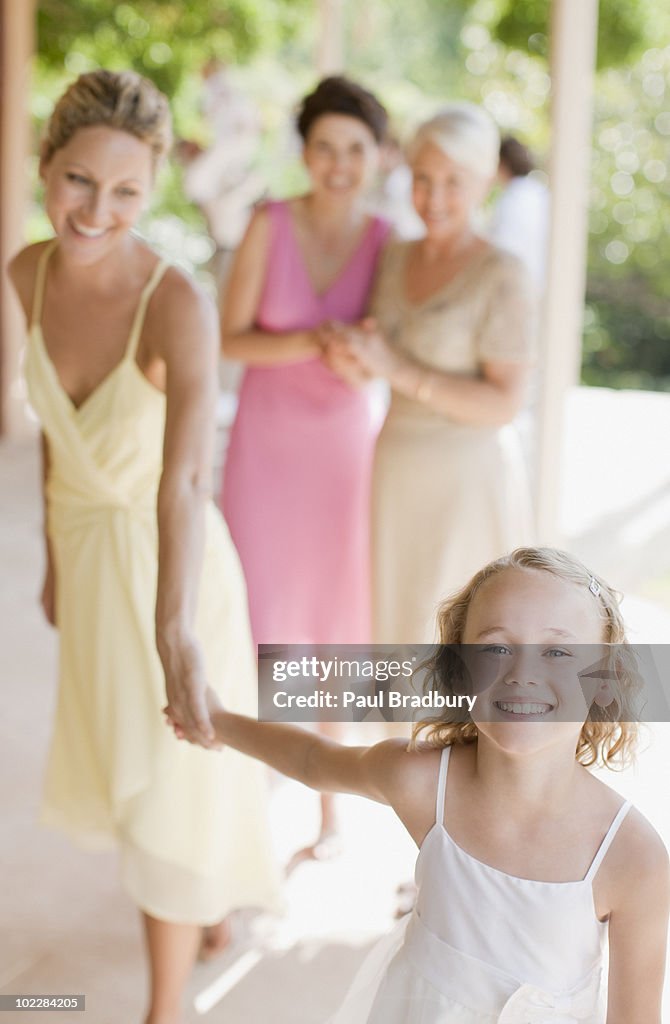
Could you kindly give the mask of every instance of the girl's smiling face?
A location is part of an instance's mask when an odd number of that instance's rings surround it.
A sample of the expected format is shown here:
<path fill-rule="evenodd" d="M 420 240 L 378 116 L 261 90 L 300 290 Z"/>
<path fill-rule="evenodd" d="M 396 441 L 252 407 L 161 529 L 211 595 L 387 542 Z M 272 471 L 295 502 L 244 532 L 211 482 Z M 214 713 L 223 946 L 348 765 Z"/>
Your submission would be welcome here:
<path fill-rule="evenodd" d="M 593 699 L 606 703 L 613 697 L 606 679 L 583 677 L 589 669 L 596 671 L 606 654 L 604 625 L 598 598 L 588 590 L 544 571 L 509 568 L 481 584 L 468 609 L 463 638 L 463 654 L 478 697 L 471 715 L 479 732 L 509 752 L 530 753 L 561 739 L 577 739 Z"/>

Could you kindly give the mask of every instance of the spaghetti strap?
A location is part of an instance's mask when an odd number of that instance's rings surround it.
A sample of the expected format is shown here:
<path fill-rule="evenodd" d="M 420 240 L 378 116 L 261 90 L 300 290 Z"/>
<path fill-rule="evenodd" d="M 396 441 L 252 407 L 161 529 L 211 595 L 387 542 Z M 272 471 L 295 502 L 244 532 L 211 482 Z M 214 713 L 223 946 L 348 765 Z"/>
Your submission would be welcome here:
<path fill-rule="evenodd" d="M 595 876 L 606 854 L 618 831 L 632 805 L 630 801 L 625 801 L 615 817 L 597 851 L 584 881 L 591 881 Z"/>
<path fill-rule="evenodd" d="M 159 284 L 169 264 L 166 260 L 159 260 L 141 294 L 131 329 L 123 361 L 132 361 L 135 357 L 149 301 L 153 293 Z"/>
<path fill-rule="evenodd" d="M 447 746 L 441 751 L 438 780 L 435 815 L 435 820 L 437 824 L 443 824 L 447 774 L 451 747 Z"/>
<path fill-rule="evenodd" d="M 46 244 L 39 257 L 37 265 L 30 322 L 30 327 L 40 324 L 43 305 L 47 266 L 50 256 L 57 244 L 59 238 L 55 237 Z"/>

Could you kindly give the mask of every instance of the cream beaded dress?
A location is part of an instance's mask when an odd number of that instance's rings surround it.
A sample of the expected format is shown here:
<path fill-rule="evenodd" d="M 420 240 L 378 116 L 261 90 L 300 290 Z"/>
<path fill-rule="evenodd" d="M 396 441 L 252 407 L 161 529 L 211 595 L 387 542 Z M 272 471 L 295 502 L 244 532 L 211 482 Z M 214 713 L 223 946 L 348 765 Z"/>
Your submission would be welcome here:
<path fill-rule="evenodd" d="M 388 415 L 377 442 L 373 473 L 372 530 L 373 570 L 373 635 L 376 643 L 432 643 L 435 639 L 436 609 L 449 593 L 463 586 L 486 563 L 533 539 L 530 493 L 520 442 L 514 426 L 475 425 L 457 422 L 431 409 L 428 404 L 393 391 Z M 482 363 L 531 363 L 533 358 L 534 305 L 530 283 L 518 258 L 493 247 L 482 250 L 460 273 L 422 302 L 409 302 L 405 294 L 405 266 L 412 243 L 394 243 L 385 252 L 372 309 L 391 344 L 426 367 L 471 379 L 477 376 Z"/>

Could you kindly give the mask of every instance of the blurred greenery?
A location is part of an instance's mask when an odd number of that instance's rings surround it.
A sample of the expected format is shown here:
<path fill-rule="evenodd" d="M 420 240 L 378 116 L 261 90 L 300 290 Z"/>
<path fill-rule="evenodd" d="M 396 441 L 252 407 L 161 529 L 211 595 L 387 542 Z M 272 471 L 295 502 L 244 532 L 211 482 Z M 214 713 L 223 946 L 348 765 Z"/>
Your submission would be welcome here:
<path fill-rule="evenodd" d="M 78 73 L 92 66 L 104 66 L 114 69 L 129 67 L 149 76 L 167 95 L 174 95 L 186 75 L 196 71 L 206 57 L 213 56 L 232 63 L 245 63 L 261 52 L 274 53 L 286 43 L 300 37 L 306 14 L 311 14 L 312 0 L 199 0 L 141 0 L 132 4 L 106 0 L 39 0 L 37 12 L 38 48 L 42 65 L 58 71 L 63 65 L 70 73 Z"/>
<path fill-rule="evenodd" d="M 583 380 L 590 384 L 670 390 L 670 312 L 665 268 L 670 264 L 670 47 L 658 42 L 670 38 L 670 5 L 663 0 L 603 0 L 600 7 L 590 205 L 589 274 L 584 326 Z M 150 77 L 170 96 L 178 135 L 207 143 L 209 129 L 201 113 L 202 68 L 212 56 L 227 62 L 233 83 L 253 99 L 261 114 L 265 138 L 256 162 L 273 194 L 289 194 L 304 184 L 291 119 L 296 100 L 315 81 L 316 0 L 134 0 L 133 4 L 101 0 L 38 0 L 38 50 L 32 107 L 37 129 L 48 114 L 55 97 L 76 74 L 97 66 L 132 67 Z M 380 93 L 392 114 L 395 132 L 401 137 L 448 98 L 465 97 L 484 104 L 504 130 L 521 135 L 541 157 L 548 152 L 550 83 L 547 64 L 550 0 L 366 0 L 365 4 L 344 0 L 347 71 Z M 163 173 L 154 208 L 143 229 L 151 241 L 203 276 L 212 249 L 201 215 L 182 195 L 180 168 L 174 163 Z M 47 228 L 36 204 L 30 231 L 37 237 Z"/>

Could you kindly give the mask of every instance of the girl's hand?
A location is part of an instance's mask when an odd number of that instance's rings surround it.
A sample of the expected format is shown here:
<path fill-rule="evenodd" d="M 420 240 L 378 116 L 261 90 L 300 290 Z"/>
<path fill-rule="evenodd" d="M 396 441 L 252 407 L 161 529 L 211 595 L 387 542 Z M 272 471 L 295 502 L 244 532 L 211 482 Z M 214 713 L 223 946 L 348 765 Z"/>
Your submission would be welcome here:
<path fill-rule="evenodd" d="M 218 749 L 208 703 L 208 688 L 200 648 L 193 638 L 187 637 L 168 644 L 158 644 L 165 675 L 167 700 L 165 712 L 179 737 L 209 749 Z"/>
<path fill-rule="evenodd" d="M 52 560 L 48 558 L 43 583 L 40 596 L 40 604 L 47 620 L 51 626 L 56 627 L 55 577 Z"/>
<path fill-rule="evenodd" d="M 215 714 L 224 710 L 223 706 L 214 690 L 208 685 L 206 693 L 206 704 L 212 718 Z M 169 706 L 167 706 L 162 710 L 166 720 L 166 724 L 172 728 L 177 739 L 187 739 L 185 730 L 177 723 Z M 221 745 L 216 745 L 219 750 Z"/>

